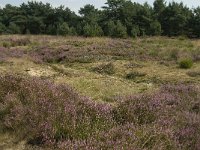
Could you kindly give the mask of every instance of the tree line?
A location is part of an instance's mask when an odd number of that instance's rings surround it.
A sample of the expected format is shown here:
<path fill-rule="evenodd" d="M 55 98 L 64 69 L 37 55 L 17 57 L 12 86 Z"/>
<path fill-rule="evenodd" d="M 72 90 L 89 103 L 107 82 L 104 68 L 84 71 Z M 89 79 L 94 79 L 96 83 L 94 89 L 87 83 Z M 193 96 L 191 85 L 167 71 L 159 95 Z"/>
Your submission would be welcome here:
<path fill-rule="evenodd" d="M 172 2 L 168 3 L 164 0 L 155 0 L 152 7 L 147 3 L 141 4 L 127 0 L 107 0 L 107 1 L 101 10 L 96 8 L 92 5 L 88 4 L 81 8 L 78 15 L 67 7 L 61 6 L 54 8 L 49 3 L 45 3 L 33 1 L 23 3 L 19 6 L 14 6 L 7 4 L 4 8 L 0 8 L 0 34 L 38 34 L 61 35 L 79 35 L 88 37 L 95 36 L 106 36 L 122 38 L 126 37 L 148 36 L 160 35 L 167 36 L 177 36 L 200 37 L 200 7 L 194 8 L 191 9 L 182 3 Z"/>

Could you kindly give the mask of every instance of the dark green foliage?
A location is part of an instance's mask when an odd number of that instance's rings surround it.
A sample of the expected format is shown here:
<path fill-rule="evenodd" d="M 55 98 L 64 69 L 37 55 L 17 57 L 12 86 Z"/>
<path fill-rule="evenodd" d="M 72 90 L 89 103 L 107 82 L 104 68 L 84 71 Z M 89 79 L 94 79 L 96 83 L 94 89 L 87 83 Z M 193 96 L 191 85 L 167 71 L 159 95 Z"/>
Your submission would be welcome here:
<path fill-rule="evenodd" d="M 14 23 L 10 23 L 9 27 L 8 28 L 7 32 L 11 34 L 20 34 L 20 28 Z"/>
<path fill-rule="evenodd" d="M 111 36 L 109 37 L 113 36 L 115 25 L 115 24 L 112 20 L 108 20 L 110 21 L 106 22 L 106 25 L 104 31 L 106 36 Z"/>
<path fill-rule="evenodd" d="M 7 4 L 3 9 L 0 9 L 0 34 L 4 33 L 15 34 L 30 34 L 73 35 L 96 36 L 100 36 L 104 35 L 112 37 L 123 38 L 127 36 L 134 37 L 148 35 L 152 36 L 157 35 L 178 36 L 183 35 L 191 37 L 200 37 L 200 33 L 199 29 L 200 25 L 200 8 L 190 9 L 182 3 L 172 2 L 168 4 L 163 0 L 155 0 L 153 7 L 147 3 L 141 4 L 133 2 L 129 0 L 107 0 L 101 11 L 97 9 L 92 5 L 88 4 L 78 10 L 81 16 L 77 15 L 68 8 L 61 6 L 54 8 L 48 3 L 36 2 L 35 1 L 24 3 L 18 7 Z"/>
<path fill-rule="evenodd" d="M 127 35 L 127 30 L 125 26 L 123 26 L 123 24 L 118 20 L 116 23 L 114 30 L 114 32 L 112 36 L 115 37 L 121 38 L 125 38 Z"/>
<path fill-rule="evenodd" d="M 103 32 L 100 26 L 97 24 L 89 25 L 91 24 L 86 24 L 83 28 L 83 35 L 87 37 L 101 36 L 103 33 Z"/>
<path fill-rule="evenodd" d="M 63 23 L 60 25 L 59 24 L 58 31 L 59 36 L 60 35 L 64 35 L 65 36 L 70 34 L 71 33 L 69 25 L 65 22 Z"/>
<path fill-rule="evenodd" d="M 179 67 L 184 69 L 188 69 L 192 67 L 193 66 L 193 62 L 192 59 L 188 58 L 184 59 L 182 59 L 179 63 Z"/>
<path fill-rule="evenodd" d="M 150 34 L 153 35 L 161 35 L 161 31 L 162 33 L 161 28 L 161 24 L 157 21 L 155 21 L 151 23 L 150 26 Z"/>
<path fill-rule="evenodd" d="M 140 35 L 140 31 L 139 26 L 133 26 L 131 32 L 131 37 L 135 38 Z"/>
<path fill-rule="evenodd" d="M 5 33 L 6 28 L 4 24 L 0 23 L 0 34 Z"/>

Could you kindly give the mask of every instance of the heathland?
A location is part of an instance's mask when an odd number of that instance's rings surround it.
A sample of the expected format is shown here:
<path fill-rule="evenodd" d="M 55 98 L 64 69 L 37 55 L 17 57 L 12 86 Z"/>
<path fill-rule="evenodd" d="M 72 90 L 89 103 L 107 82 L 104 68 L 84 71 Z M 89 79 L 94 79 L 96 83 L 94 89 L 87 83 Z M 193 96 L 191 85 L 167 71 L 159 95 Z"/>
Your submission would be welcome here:
<path fill-rule="evenodd" d="M 125 39 L 114 39 L 103 37 L 86 38 L 73 36 L 62 37 L 58 36 L 4 35 L 0 37 L 0 136 L 0 149 L 96 149 L 135 149 L 198 150 L 200 146 L 200 91 L 199 87 L 200 79 L 200 40 L 181 37 L 172 38 L 164 37 L 145 37 L 133 39 L 129 38 Z"/>

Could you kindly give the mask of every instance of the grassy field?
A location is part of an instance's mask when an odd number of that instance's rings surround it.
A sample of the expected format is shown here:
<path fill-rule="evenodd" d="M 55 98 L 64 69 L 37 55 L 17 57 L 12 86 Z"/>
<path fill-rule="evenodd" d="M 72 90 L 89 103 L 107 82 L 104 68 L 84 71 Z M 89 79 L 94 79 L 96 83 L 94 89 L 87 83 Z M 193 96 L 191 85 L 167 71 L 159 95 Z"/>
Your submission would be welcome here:
<path fill-rule="evenodd" d="M 137 140 L 133 141 L 129 140 L 129 144 L 124 146 L 119 144 L 117 148 L 121 148 L 130 149 L 130 147 L 137 149 L 190 149 L 198 149 L 200 144 L 198 136 L 199 132 L 199 127 L 193 128 L 196 133 L 195 137 L 191 137 L 173 138 L 178 133 L 174 130 L 190 127 L 190 123 L 187 119 L 179 120 L 170 127 L 166 127 L 166 131 L 161 131 L 161 126 L 159 123 L 160 116 L 172 118 L 184 117 L 190 113 L 191 108 L 185 108 L 187 105 L 196 106 L 199 112 L 190 115 L 199 119 L 191 126 L 199 125 L 199 121 L 200 104 L 198 92 L 194 92 L 198 89 L 200 81 L 200 40 L 192 40 L 181 37 L 177 38 L 157 37 L 150 37 L 134 39 L 87 38 L 79 37 L 34 36 L 8 35 L 4 35 L 0 37 L 0 72 L 2 76 L 2 80 L 11 81 L 3 77 L 10 75 L 14 76 L 15 81 L 19 77 L 32 83 L 32 78 L 38 78 L 35 80 L 54 82 L 55 85 L 66 84 L 71 87 L 82 97 L 86 97 L 99 104 L 108 105 L 113 108 L 112 113 L 118 107 L 117 114 L 121 117 L 123 113 L 118 110 L 126 110 L 125 105 L 127 108 L 128 124 L 120 121 L 119 116 L 115 121 L 111 121 L 114 126 L 109 127 L 109 134 L 114 134 L 116 129 L 118 132 L 130 130 Z M 169 85 L 175 90 L 170 92 L 170 87 L 165 88 L 168 94 L 174 98 L 180 99 L 181 104 L 169 109 L 168 107 L 164 109 L 167 113 L 175 109 L 177 112 L 171 113 L 168 117 L 157 109 L 153 110 L 159 112 L 158 116 L 159 120 L 147 122 L 152 119 L 146 114 L 148 111 L 143 112 L 140 116 L 145 123 L 136 123 L 138 119 L 130 119 L 132 115 L 128 116 L 132 109 L 136 109 L 140 102 L 132 104 L 132 100 L 137 102 L 137 95 L 146 95 L 147 98 L 141 102 L 141 105 L 149 108 L 149 102 L 154 101 L 157 96 L 159 100 L 166 96 L 162 96 L 162 87 Z M 21 147 L 18 149 L 25 149 L 27 132 L 22 139 L 21 137 L 18 143 L 12 142 L 13 136 L 13 132 L 9 130 L 8 134 L 6 125 L 0 137 L 0 141 L 7 141 L 8 136 L 12 134 L 11 142 L 7 144 L 0 143 L 0 149 Z M 0 116 L 2 124 L 6 121 L 3 109 L 6 97 L 0 99 L 1 105 Z M 16 137 L 20 136 L 21 130 L 13 124 L 11 127 L 14 131 Z M 186 90 L 187 94 L 179 92 L 179 89 L 189 89 L 192 85 L 192 90 Z M 112 149 L 115 147 L 105 147 L 105 145 L 97 148 Z M 184 61 L 191 66 L 182 67 Z M 81 135 L 81 139 L 89 139 L 86 135 Z M 74 133 L 74 139 L 79 139 L 79 136 Z M 60 133 L 63 139 L 69 139 Z M 122 137 L 126 139 L 127 135 L 122 134 Z M 188 131 L 180 131 L 183 135 Z M 101 132 L 105 130 L 103 128 L 99 135 L 102 139 Z M 89 137 L 94 136 L 92 131 Z M 98 146 L 102 145 L 95 140 Z M 133 107 L 129 108 L 128 102 Z M 71 149 L 75 149 L 72 145 L 71 143 Z M 170 137 L 173 132 L 174 136 Z M 24 80 L 23 84 L 27 84 Z M 192 140 L 192 143 L 187 142 Z M 158 115 L 153 113 L 156 117 Z M 0 86 L 4 85 L 3 82 Z M 190 102 L 185 101 L 190 100 Z"/>

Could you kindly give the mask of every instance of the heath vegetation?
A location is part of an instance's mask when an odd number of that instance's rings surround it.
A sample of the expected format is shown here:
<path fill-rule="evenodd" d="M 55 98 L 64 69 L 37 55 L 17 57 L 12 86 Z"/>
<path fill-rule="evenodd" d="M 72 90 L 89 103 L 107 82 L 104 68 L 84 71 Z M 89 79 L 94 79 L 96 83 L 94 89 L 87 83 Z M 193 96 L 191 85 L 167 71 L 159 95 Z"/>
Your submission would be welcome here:
<path fill-rule="evenodd" d="M 24 3 L 19 6 L 6 5 L 4 8 L 0 8 L 0 61 L 0 149 L 33 150 L 57 149 L 66 150 L 109 150 L 113 149 L 156 150 L 199 150 L 200 146 L 200 40 L 196 38 L 200 37 L 200 8 L 189 8 L 182 3 L 173 2 L 167 3 L 163 0 L 155 0 L 154 5 L 134 3 L 128 0 L 107 0 L 102 9 L 98 9 L 91 5 L 87 5 L 79 9 L 79 15 L 62 6 L 54 8 L 49 4 L 35 1 Z"/>

